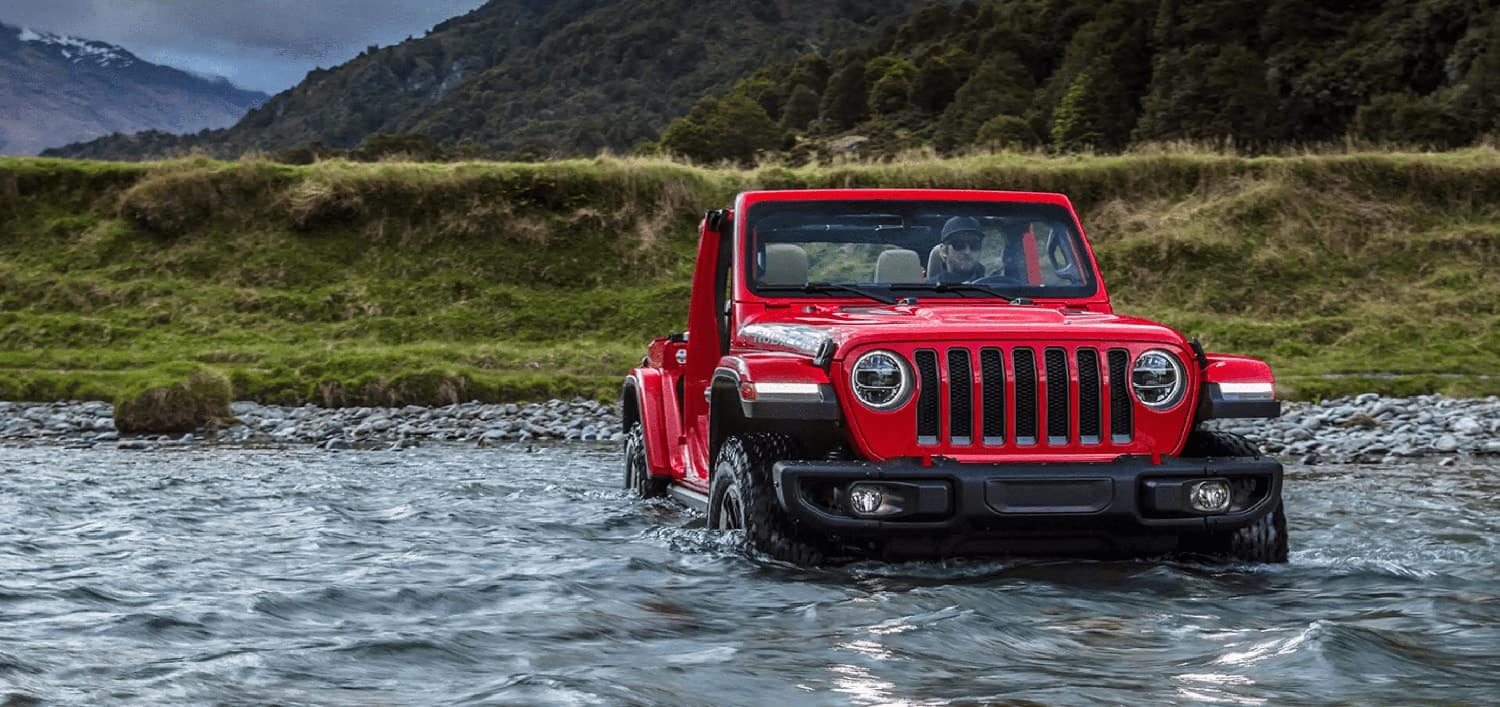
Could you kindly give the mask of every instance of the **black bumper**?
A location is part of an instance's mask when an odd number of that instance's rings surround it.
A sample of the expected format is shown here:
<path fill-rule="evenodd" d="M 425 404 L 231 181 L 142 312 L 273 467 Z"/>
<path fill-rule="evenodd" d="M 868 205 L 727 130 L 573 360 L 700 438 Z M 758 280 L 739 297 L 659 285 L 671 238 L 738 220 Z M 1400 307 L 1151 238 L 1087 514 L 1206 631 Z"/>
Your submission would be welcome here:
<path fill-rule="evenodd" d="M 911 458 L 877 463 L 857 461 L 779 461 L 772 467 L 779 504 L 804 527 L 849 537 L 885 537 L 949 535 L 991 535 L 1045 537 L 1118 534 L 1122 536 L 1179 535 L 1245 527 L 1267 513 L 1281 501 L 1282 465 L 1272 458 L 1163 458 L 1155 465 L 1147 457 L 1123 457 L 1110 463 L 1024 463 L 978 464 L 937 460 L 928 468 Z M 903 513 L 882 519 L 859 517 L 837 502 L 829 503 L 829 491 L 856 481 L 876 481 L 890 484 L 908 498 Z M 1185 506 L 1185 483 L 1204 478 L 1226 478 L 1243 495 L 1227 513 L 1200 514 Z"/>

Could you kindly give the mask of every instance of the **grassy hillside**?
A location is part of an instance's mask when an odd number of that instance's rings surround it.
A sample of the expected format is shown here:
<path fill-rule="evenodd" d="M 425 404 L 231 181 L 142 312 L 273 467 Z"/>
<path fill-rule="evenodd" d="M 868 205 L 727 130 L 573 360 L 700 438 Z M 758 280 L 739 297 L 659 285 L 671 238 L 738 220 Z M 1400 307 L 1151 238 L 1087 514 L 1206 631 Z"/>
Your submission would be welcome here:
<path fill-rule="evenodd" d="M 283 403 L 387 404 L 524 399 L 573 393 L 610 398 L 651 337 L 683 326 L 697 215 L 745 188 L 825 186 L 981 187 L 1065 192 L 1079 205 L 1120 311 L 1160 318 L 1218 349 L 1266 357 L 1275 365 L 1287 394 L 1305 398 L 1352 391 L 1498 393 L 1500 385 L 1500 151 L 1484 148 L 1445 154 L 1359 154 L 1249 159 L 1197 153 L 1057 158 L 1012 155 L 837 168 L 706 170 L 666 162 L 604 159 L 549 163 L 373 164 L 326 162 L 307 167 L 203 160 L 126 164 L 0 159 L 0 399 L 106 398 L 208 372 L 229 378 L 236 396 Z"/>

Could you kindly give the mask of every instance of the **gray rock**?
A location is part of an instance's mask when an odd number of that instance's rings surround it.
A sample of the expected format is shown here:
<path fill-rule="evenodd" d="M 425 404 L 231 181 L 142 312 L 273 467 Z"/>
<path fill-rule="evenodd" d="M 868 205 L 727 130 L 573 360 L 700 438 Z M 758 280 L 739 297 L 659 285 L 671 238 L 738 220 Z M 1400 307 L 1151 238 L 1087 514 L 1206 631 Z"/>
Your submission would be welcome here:
<path fill-rule="evenodd" d="M 1445 434 L 1440 437 L 1433 443 L 1433 447 L 1436 451 L 1443 452 L 1451 452 L 1455 451 L 1459 448 L 1459 444 L 1457 440 L 1453 435 Z"/>
<path fill-rule="evenodd" d="M 1467 435 L 1474 435 L 1483 432 L 1484 428 L 1478 421 L 1471 417 L 1461 417 L 1452 424 L 1452 430 L 1458 434 Z"/>

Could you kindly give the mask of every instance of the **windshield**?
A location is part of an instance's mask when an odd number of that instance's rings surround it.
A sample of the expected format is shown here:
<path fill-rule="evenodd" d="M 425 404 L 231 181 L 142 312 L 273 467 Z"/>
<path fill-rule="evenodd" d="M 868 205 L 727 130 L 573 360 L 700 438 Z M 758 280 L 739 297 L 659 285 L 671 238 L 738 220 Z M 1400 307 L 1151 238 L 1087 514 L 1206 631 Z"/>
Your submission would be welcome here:
<path fill-rule="evenodd" d="M 746 219 L 747 279 L 753 292 L 769 296 L 851 297 L 850 287 L 887 297 L 922 296 L 981 298 L 1081 297 L 1095 293 L 1091 266 L 1082 258 L 1085 251 L 1070 213 L 1060 205 L 1041 203 L 897 200 L 849 200 L 845 201 L 773 201 L 752 205 Z M 955 286 L 966 282 L 980 287 Z"/>

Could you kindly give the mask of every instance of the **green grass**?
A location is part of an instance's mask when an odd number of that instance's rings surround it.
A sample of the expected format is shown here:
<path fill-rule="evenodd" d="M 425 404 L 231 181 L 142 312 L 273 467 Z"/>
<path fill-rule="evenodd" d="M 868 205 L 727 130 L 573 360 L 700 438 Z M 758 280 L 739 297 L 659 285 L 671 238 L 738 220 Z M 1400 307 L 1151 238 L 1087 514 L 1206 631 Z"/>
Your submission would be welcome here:
<path fill-rule="evenodd" d="M 223 375 L 236 396 L 280 403 L 389 404 L 615 395 L 621 375 L 640 358 L 650 338 L 684 326 L 697 218 L 748 188 L 863 186 L 994 188 L 1064 192 L 1078 205 L 1119 311 L 1155 318 L 1202 338 L 1210 349 L 1264 357 L 1272 363 L 1288 396 L 1310 398 L 1354 392 L 1500 394 L 1500 153 L 1487 147 L 1451 153 L 1363 153 L 1252 158 L 1189 152 L 1061 158 L 1009 154 L 874 165 L 711 170 L 658 161 L 603 158 L 550 163 L 370 164 L 327 162 L 304 167 L 195 159 L 141 165 L 0 157 L 0 399 L 119 398 L 144 388 L 181 383 L 185 367 Z"/>

